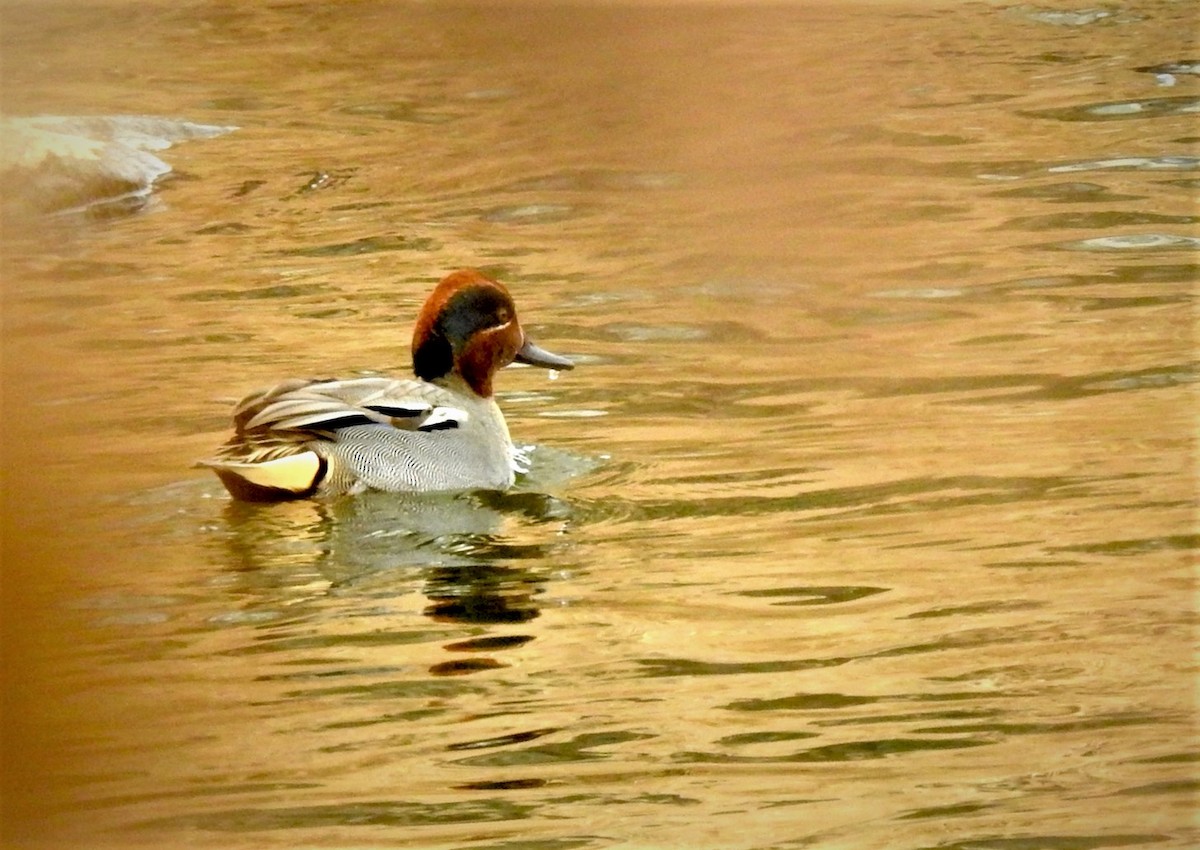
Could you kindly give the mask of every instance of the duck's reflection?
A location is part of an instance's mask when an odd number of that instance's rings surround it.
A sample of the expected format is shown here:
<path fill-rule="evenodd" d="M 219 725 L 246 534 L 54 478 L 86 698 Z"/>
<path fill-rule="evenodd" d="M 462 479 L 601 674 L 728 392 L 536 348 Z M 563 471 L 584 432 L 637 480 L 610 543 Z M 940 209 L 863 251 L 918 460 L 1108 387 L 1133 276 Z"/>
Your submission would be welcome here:
<path fill-rule="evenodd" d="M 487 624 L 528 622 L 540 615 L 534 598 L 542 592 L 541 581 L 532 578 L 528 572 L 513 568 L 487 565 L 476 565 L 465 567 L 446 567 L 433 569 L 426 581 L 425 593 L 430 601 L 425 613 L 436 621 Z"/>
<path fill-rule="evenodd" d="M 418 592 L 426 597 L 423 614 L 435 623 L 486 628 L 527 623 L 541 616 L 538 601 L 550 576 L 556 571 L 570 514 L 567 504 L 541 493 L 477 491 L 463 494 L 423 495 L 372 493 L 331 502 L 305 501 L 266 505 L 230 502 L 224 507 L 225 558 L 238 577 L 230 591 L 253 598 L 254 603 L 277 609 L 286 603 L 290 619 L 328 611 L 328 598 L 337 597 L 343 609 L 377 610 L 388 601 Z M 505 633 L 459 635 L 444 647 L 456 658 L 429 668 L 435 675 L 461 675 L 504 665 L 489 655 L 532 641 L 533 635 Z"/>

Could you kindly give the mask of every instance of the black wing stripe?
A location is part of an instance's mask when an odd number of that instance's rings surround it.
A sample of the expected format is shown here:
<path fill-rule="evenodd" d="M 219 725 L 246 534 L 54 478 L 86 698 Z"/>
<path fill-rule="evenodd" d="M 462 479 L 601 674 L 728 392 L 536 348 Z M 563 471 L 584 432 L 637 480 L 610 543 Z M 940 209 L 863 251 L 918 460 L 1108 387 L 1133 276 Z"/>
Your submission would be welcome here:
<path fill-rule="evenodd" d="M 391 417 L 414 418 L 425 414 L 429 412 L 429 406 L 425 405 L 407 406 L 396 406 L 384 404 L 368 404 L 362 406 L 366 409 Z"/>
<path fill-rule="evenodd" d="M 305 430 L 334 431 L 344 428 L 360 425 L 380 425 L 379 421 L 364 414 L 348 413 L 343 415 L 321 419 L 305 426 Z"/>
<path fill-rule="evenodd" d="M 454 419 L 444 419 L 428 424 L 423 424 L 417 427 L 417 431 L 427 432 L 456 429 L 460 427 L 458 421 Z"/>

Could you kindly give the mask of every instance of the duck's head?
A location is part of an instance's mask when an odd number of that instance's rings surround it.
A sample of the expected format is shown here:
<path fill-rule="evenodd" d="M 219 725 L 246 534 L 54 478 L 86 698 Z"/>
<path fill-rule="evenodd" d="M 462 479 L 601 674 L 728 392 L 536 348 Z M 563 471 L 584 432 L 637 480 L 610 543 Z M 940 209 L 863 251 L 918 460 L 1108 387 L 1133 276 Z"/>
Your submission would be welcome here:
<path fill-rule="evenodd" d="M 573 369 L 572 361 L 541 349 L 528 338 L 520 326 L 512 297 L 504 286 L 475 270 L 466 269 L 452 273 L 442 280 L 425 301 L 415 326 L 412 345 L 414 373 L 423 380 L 436 381 L 457 374 L 480 397 L 489 397 L 493 394 L 492 379 L 496 371 L 516 361 L 557 370 Z"/>

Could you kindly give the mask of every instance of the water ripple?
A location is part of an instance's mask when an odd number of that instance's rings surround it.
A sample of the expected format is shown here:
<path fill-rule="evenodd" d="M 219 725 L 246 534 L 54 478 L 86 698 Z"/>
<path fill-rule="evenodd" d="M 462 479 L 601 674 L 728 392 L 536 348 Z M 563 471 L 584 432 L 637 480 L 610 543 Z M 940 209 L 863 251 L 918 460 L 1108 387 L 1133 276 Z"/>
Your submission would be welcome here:
<path fill-rule="evenodd" d="M 911 512 L 917 509 L 929 511 L 955 507 L 1026 503 L 1048 499 L 1084 498 L 1100 480 L 1062 477 L 1030 477 L 958 476 L 946 478 L 913 478 L 875 484 L 817 490 L 778 496 L 760 494 L 750 500 L 739 495 L 663 500 L 631 500 L 614 496 L 577 503 L 579 521 L 589 524 L 604 522 L 646 522 L 659 519 L 707 516 L 753 516 L 793 513 L 800 517 L 835 513 L 839 516 L 880 516 Z"/>
<path fill-rule="evenodd" d="M 543 744 L 510 751 L 506 751 L 452 760 L 457 765 L 479 767 L 505 767 L 552 764 L 568 764 L 609 759 L 614 754 L 598 749 L 624 743 L 654 739 L 657 735 L 626 731 L 613 731 L 580 734 L 567 741 Z"/>
<path fill-rule="evenodd" d="M 1148 118 L 1200 113 L 1200 99 L 1192 96 L 1177 96 L 1134 100 L 1102 102 L 1062 108 L 1029 111 L 1021 113 L 1030 117 L 1051 119 L 1070 122 L 1123 120 L 1133 118 Z"/>
<path fill-rule="evenodd" d="M 356 256 L 375 253 L 399 251 L 434 251 L 440 247 L 438 241 L 425 237 L 408 237 L 397 235 L 379 235 L 358 238 L 347 242 L 338 242 L 306 247 L 282 250 L 280 255 L 318 258 Z"/>
<path fill-rule="evenodd" d="M 1065 163 L 1047 168 L 1049 173 L 1068 173 L 1098 170 L 1165 171 L 1188 170 L 1200 169 L 1200 157 L 1183 155 L 1161 156 L 1129 156 L 1082 160 Z"/>
<path fill-rule="evenodd" d="M 308 806 L 250 808 L 207 813 L 149 822 L 143 825 L 223 832 L 255 832 L 297 829 L 328 829 L 336 827 L 362 827 L 367 826 L 410 827 L 443 824 L 484 823 L 526 819 L 534 813 L 536 806 L 515 803 L 505 799 L 472 799 L 460 801 L 429 803 L 395 800 L 370 801 Z"/>
<path fill-rule="evenodd" d="M 1200 237 L 1161 233 L 1145 233 L 1097 237 L 1067 242 L 1055 243 L 1047 247 L 1069 250 L 1090 251 L 1144 251 L 1189 250 L 1200 248 Z"/>
<path fill-rule="evenodd" d="M 1131 834 L 1079 835 L 1047 834 L 1033 834 L 1016 837 L 996 835 L 983 835 L 960 841 L 948 842 L 930 846 L 921 850 L 1103 850 L 1107 848 L 1124 847 L 1162 842 L 1170 839 L 1165 834 Z"/>
<path fill-rule="evenodd" d="M 886 758 L 916 752 L 972 748 L 993 744 L 993 741 L 973 738 L 946 739 L 896 738 L 879 739 L 823 745 L 780 756 L 750 756 L 692 751 L 675 752 L 671 757 L 674 762 L 689 764 L 781 764 L 860 761 Z"/>

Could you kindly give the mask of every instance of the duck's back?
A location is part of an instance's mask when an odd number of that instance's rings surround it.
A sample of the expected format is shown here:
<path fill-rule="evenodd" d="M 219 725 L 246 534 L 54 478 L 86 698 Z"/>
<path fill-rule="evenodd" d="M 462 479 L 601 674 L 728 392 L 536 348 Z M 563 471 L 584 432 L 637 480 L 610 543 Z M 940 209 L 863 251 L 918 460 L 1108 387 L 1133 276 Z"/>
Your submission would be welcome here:
<path fill-rule="evenodd" d="M 409 379 L 363 378 L 346 380 L 290 380 L 245 398 L 235 412 L 236 434 L 210 463 L 234 494 L 244 498 L 285 498 L 316 493 L 334 495 L 372 489 L 391 491 L 429 491 L 508 487 L 513 483 L 516 457 L 503 416 L 493 400 L 464 392 L 457 387 Z M 305 487 L 290 483 L 282 489 L 272 480 L 266 490 L 256 491 L 271 466 L 308 469 L 297 461 L 312 457 L 313 483 Z"/>

